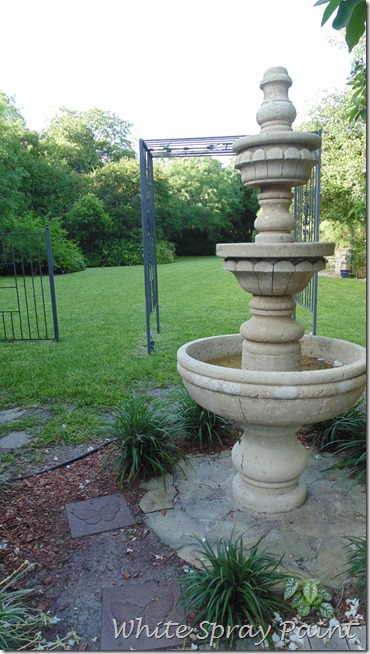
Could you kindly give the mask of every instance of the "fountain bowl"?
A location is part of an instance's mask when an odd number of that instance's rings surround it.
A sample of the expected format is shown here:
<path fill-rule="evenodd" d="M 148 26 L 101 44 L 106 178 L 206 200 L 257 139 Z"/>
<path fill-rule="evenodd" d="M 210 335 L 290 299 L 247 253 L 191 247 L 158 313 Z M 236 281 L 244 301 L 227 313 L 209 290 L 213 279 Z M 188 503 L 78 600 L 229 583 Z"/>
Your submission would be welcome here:
<path fill-rule="evenodd" d="M 303 424 L 319 422 L 332 418 L 346 411 L 360 398 L 366 383 L 366 350 L 359 345 L 337 339 L 315 336 L 304 336 L 301 340 L 302 357 L 310 357 L 334 362 L 334 367 L 316 370 L 288 371 L 290 372 L 247 370 L 208 363 L 220 357 L 242 353 L 242 337 L 238 334 L 232 334 L 199 339 L 188 343 L 179 348 L 177 355 L 177 368 L 190 395 L 198 404 L 215 413 L 243 425 L 250 424 L 299 427 Z"/>

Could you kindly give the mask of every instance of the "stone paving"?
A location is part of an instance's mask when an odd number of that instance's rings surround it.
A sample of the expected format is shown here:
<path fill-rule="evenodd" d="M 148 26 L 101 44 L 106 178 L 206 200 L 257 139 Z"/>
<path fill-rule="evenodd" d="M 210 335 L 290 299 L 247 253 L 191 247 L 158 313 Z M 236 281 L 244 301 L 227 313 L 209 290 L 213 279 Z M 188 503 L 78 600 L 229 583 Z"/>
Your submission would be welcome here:
<path fill-rule="evenodd" d="M 283 556 L 285 564 L 297 573 L 318 578 L 326 585 L 332 588 L 339 588 L 345 579 L 344 570 L 348 548 L 346 537 L 366 536 L 366 494 L 360 486 L 349 488 L 348 482 L 338 483 L 343 476 L 343 471 L 322 471 L 332 463 L 332 456 L 312 455 L 302 477 L 308 489 L 308 498 L 302 507 L 291 512 L 275 514 L 257 513 L 236 506 L 231 487 L 235 473 L 231 460 L 231 453 L 227 451 L 217 456 L 192 456 L 190 465 L 174 477 L 167 475 L 165 489 L 162 480 L 154 479 L 141 485 L 147 490 L 141 501 L 140 505 L 145 514 L 146 524 L 183 559 L 191 565 L 197 564 L 199 546 L 195 536 L 213 543 L 220 537 L 228 537 L 233 533 L 235 538 L 243 534 L 244 545 L 248 549 L 258 541 L 272 554 Z"/>

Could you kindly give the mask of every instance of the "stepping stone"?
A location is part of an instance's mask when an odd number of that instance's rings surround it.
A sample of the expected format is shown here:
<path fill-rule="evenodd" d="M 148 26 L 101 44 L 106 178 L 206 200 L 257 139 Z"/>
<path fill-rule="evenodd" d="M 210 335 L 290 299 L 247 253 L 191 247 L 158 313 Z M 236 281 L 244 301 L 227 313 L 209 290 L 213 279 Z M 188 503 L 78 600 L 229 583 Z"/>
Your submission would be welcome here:
<path fill-rule="evenodd" d="M 102 617 L 101 650 L 111 651 L 118 650 L 149 650 L 169 648 L 183 645 L 190 628 L 186 626 L 184 609 L 176 606 L 181 593 L 179 583 L 172 581 L 159 583 L 153 582 L 134 584 L 127 584 L 125 587 L 102 588 Z"/>
<path fill-rule="evenodd" d="M 74 538 L 93 534 L 128 526 L 134 523 L 134 519 L 123 495 L 119 493 L 113 495 L 100 497 L 78 502 L 66 504 L 67 515 L 72 537 Z"/>
<path fill-rule="evenodd" d="M 8 434 L 0 439 L 0 449 L 15 449 L 20 448 L 27 444 L 32 440 L 32 436 L 26 432 L 22 431 L 13 431 Z"/>
<path fill-rule="evenodd" d="M 14 408 L 12 409 L 11 409 L 0 411 L 0 423 L 5 423 L 11 421 L 17 420 L 23 416 L 26 412 L 26 411 L 20 408 Z"/>

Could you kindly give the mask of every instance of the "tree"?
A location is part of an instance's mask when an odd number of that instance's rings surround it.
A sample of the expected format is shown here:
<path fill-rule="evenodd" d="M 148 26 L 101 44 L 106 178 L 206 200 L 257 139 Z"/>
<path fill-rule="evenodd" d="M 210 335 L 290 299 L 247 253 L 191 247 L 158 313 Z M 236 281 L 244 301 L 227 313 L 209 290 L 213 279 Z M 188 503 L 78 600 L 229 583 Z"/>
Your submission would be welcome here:
<path fill-rule="evenodd" d="M 351 73 L 347 85 L 351 88 L 352 92 L 350 100 L 350 106 L 348 116 L 349 120 L 354 121 L 361 121 L 366 123 L 367 95 L 366 45 L 365 38 L 362 38 L 354 50 L 354 59 L 352 63 Z"/>
<path fill-rule="evenodd" d="M 366 42 L 363 36 L 365 32 L 367 15 L 366 0 L 318 0 L 314 6 L 328 4 L 324 12 L 321 24 L 323 26 L 336 10 L 336 15 L 332 23 L 332 27 L 337 30 L 345 29 L 345 36 L 347 45 L 350 53 L 358 45 L 355 61 L 353 62 L 350 77 L 347 83 L 352 89 L 352 94 L 348 116 L 350 120 L 366 122 L 366 105 L 367 91 L 366 68 Z"/>
<path fill-rule="evenodd" d="M 360 122 L 356 123 L 348 121 L 348 113 L 350 102 L 350 94 L 349 90 L 331 94 L 321 99 L 309 112 L 309 120 L 304 126 L 305 130 L 323 129 L 322 159 L 321 202 L 321 214 L 323 219 L 335 220 L 345 223 L 356 220 L 364 223 L 366 218 L 364 201 L 365 200 L 366 132 L 364 124 Z"/>
<path fill-rule="evenodd" d="M 141 206 L 140 183 L 140 172 L 138 160 L 134 159 L 123 158 L 118 162 L 110 162 L 93 172 L 90 176 L 93 185 L 92 188 L 102 203 L 112 222 L 112 238 L 130 238 L 133 229 L 141 229 Z"/>
<path fill-rule="evenodd" d="M 93 193 L 89 193 L 74 203 L 69 214 L 67 222 L 67 229 L 70 237 L 78 241 L 82 251 L 86 258 L 89 265 L 97 266 L 101 265 L 101 254 L 105 240 L 111 235 L 112 229 L 112 221 L 104 209 L 102 202 Z"/>
<path fill-rule="evenodd" d="M 162 167 L 162 183 L 166 177 L 169 190 L 167 195 L 172 211 L 168 212 L 164 204 L 156 211 L 159 226 L 166 237 L 175 242 L 177 254 L 181 255 L 214 254 L 216 243 L 225 240 L 246 240 L 252 228 L 258 206 L 255 193 L 244 188 L 240 180 L 240 175 L 231 167 L 223 167 L 220 161 L 212 158 L 195 158 L 191 159 L 163 161 L 158 164 Z"/>
<path fill-rule="evenodd" d="M 332 23 L 332 27 L 337 30 L 345 29 L 346 41 L 350 53 L 365 32 L 367 11 L 366 6 L 366 0 L 318 0 L 314 6 L 319 6 L 327 4 L 326 8 L 323 15 L 321 25 L 323 26 L 336 11 L 336 15 Z"/>
<path fill-rule="evenodd" d="M 52 119 L 47 130 L 43 134 L 42 138 L 47 148 L 49 155 L 55 159 L 65 161 L 71 169 L 79 173 L 88 173 L 100 167 L 109 162 L 118 161 L 123 157 L 135 157 L 130 138 L 131 124 L 111 112 L 95 108 L 83 112 L 70 110 L 62 108 L 59 115 Z"/>

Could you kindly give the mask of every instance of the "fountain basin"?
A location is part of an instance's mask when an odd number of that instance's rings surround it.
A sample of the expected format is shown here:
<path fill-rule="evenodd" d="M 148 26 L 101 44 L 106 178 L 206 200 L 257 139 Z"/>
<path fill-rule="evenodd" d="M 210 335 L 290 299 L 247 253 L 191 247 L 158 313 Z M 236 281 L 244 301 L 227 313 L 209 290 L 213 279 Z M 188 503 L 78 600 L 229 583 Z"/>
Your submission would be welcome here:
<path fill-rule="evenodd" d="M 301 341 L 302 358 L 321 359 L 333 362 L 333 367 L 315 370 L 289 371 L 254 370 L 233 368 L 209 362 L 218 358 L 237 354 L 242 358 L 242 337 L 238 334 L 199 339 L 183 345 L 178 351 L 178 370 L 190 395 L 198 404 L 219 415 L 233 420 L 243 428 L 243 435 L 233 448 L 232 459 L 237 473 L 233 481 L 233 494 L 238 506 L 259 512 L 274 513 L 291 511 L 302 505 L 306 498 L 307 490 L 300 478 L 307 464 L 308 453 L 295 436 L 297 430 L 302 424 L 326 420 L 346 411 L 360 398 L 366 382 L 366 353 L 364 348 L 355 344 L 335 339 L 313 336 L 304 336 Z"/>
<path fill-rule="evenodd" d="M 298 427 L 306 423 L 326 420 L 346 411 L 359 399 L 366 384 L 366 350 L 358 345 L 336 339 L 314 336 L 304 336 L 301 340 L 302 355 L 334 361 L 342 364 L 332 368 L 318 370 L 296 371 L 287 372 L 246 370 L 216 365 L 207 362 L 212 359 L 241 352 L 243 339 L 239 334 L 203 338 L 187 343 L 178 350 L 178 370 L 189 393 L 196 402 L 217 414 L 235 421 L 240 424 L 251 423 L 263 425 L 294 425 Z"/>

